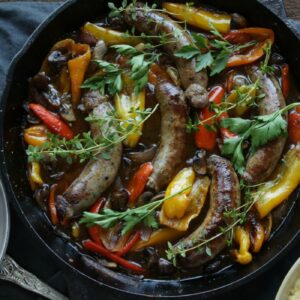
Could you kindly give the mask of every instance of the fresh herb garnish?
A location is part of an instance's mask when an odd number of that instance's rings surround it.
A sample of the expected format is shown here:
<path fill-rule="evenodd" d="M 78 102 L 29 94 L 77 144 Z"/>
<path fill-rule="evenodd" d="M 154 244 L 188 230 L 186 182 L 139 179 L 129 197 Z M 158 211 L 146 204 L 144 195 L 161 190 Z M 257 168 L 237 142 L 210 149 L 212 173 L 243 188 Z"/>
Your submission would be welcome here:
<path fill-rule="evenodd" d="M 134 88 L 135 93 L 138 93 L 144 89 L 148 82 L 148 73 L 150 68 L 153 63 L 159 61 L 160 54 L 153 51 L 155 47 L 150 44 L 145 44 L 143 51 L 137 49 L 129 45 L 117 45 L 110 47 L 116 50 L 118 54 L 124 55 L 128 57 L 128 63 L 131 67 L 130 73 L 130 77 L 135 84 L 135 90 Z"/>
<path fill-rule="evenodd" d="M 231 157 L 235 168 L 239 174 L 243 173 L 245 165 L 245 159 L 243 151 L 243 146 L 246 140 L 251 142 L 249 150 L 250 155 L 254 153 L 259 148 L 278 137 L 287 134 L 287 121 L 281 116 L 287 111 L 299 105 L 300 103 L 293 103 L 269 115 L 257 116 L 250 120 L 238 118 L 229 118 L 221 120 L 221 127 L 224 127 L 237 134 L 236 137 L 225 139 L 222 151 L 222 155 Z"/>
<path fill-rule="evenodd" d="M 270 43 L 268 43 L 264 49 L 265 54 L 265 58 L 263 62 L 261 62 L 260 66 L 260 70 L 264 73 L 262 74 L 271 74 L 275 72 L 275 67 L 269 65 L 269 61 L 271 56 L 271 52 L 272 44 Z"/>
<path fill-rule="evenodd" d="M 101 126 L 102 136 L 97 139 L 92 137 L 91 132 L 87 132 L 76 136 L 71 140 L 67 140 L 59 136 L 50 134 L 49 137 L 50 140 L 40 146 L 29 146 L 26 151 L 29 161 L 37 161 L 47 158 L 53 159 L 60 157 L 66 159 L 68 163 L 72 163 L 73 158 L 78 158 L 82 162 L 88 159 L 93 158 L 99 153 L 102 152 L 102 157 L 109 160 L 109 151 L 112 146 L 121 143 L 134 133 L 139 132 L 140 126 L 150 118 L 153 113 L 157 110 L 158 106 L 157 104 L 153 109 L 139 110 L 135 110 L 135 118 L 129 118 L 125 121 L 117 117 L 115 110 L 109 112 L 103 117 L 99 118 L 98 116 L 90 115 L 86 120 L 89 122 L 97 122 Z"/>
<path fill-rule="evenodd" d="M 210 77 L 218 74 L 224 70 L 231 55 L 240 50 L 253 46 L 257 42 L 252 41 L 242 45 L 236 45 L 232 44 L 226 40 L 216 28 L 211 24 L 211 33 L 220 39 L 214 39 L 210 41 L 199 34 L 191 33 L 196 45 L 188 45 L 183 47 L 178 51 L 175 54 L 176 57 L 187 59 L 187 60 L 195 58 L 196 62 L 196 71 L 198 72 L 208 67 L 210 68 Z"/>
<path fill-rule="evenodd" d="M 147 226 L 154 228 L 158 228 L 158 224 L 154 214 L 155 214 L 155 210 L 159 208 L 165 201 L 174 197 L 178 195 L 191 188 L 190 186 L 178 192 L 160 200 L 155 201 L 142 206 L 127 210 L 123 212 L 116 211 L 106 208 L 99 214 L 92 213 L 88 212 L 84 212 L 82 217 L 80 221 L 81 224 L 86 224 L 87 226 L 98 225 L 104 228 L 110 228 L 122 221 L 123 223 L 122 235 L 123 235 L 131 231 L 137 224 L 143 223 Z"/>
<path fill-rule="evenodd" d="M 121 74 L 122 70 L 120 69 L 118 65 L 101 60 L 96 60 L 94 61 L 103 72 L 103 74 L 94 76 L 86 80 L 80 88 L 86 88 L 94 90 L 98 90 L 102 95 L 108 94 L 112 95 L 117 93 L 121 91 L 123 86 Z"/>

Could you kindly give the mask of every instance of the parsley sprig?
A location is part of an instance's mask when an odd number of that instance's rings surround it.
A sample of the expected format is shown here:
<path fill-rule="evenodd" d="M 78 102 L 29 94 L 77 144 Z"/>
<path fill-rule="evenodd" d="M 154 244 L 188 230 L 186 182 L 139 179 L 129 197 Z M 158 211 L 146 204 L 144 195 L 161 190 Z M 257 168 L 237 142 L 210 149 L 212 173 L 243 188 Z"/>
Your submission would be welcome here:
<path fill-rule="evenodd" d="M 268 43 L 264 49 L 265 54 L 265 58 L 264 61 L 260 63 L 260 70 L 261 70 L 263 74 L 271 74 L 275 72 L 275 67 L 271 65 L 269 65 L 270 58 L 271 56 L 271 52 L 272 44 L 270 43 Z"/>
<path fill-rule="evenodd" d="M 254 153 L 258 149 L 276 138 L 287 134 L 287 123 L 282 115 L 289 110 L 293 109 L 295 107 L 300 105 L 300 103 L 293 103 L 269 115 L 257 116 L 250 120 L 238 118 L 233 118 L 223 119 L 221 123 L 221 127 L 224 127 L 237 134 L 236 137 L 225 139 L 222 149 L 222 155 L 231 157 L 234 166 L 238 173 L 242 174 L 245 167 L 245 157 L 243 151 L 243 146 L 246 141 L 250 141 L 251 143 L 249 150 L 250 155 Z"/>
<path fill-rule="evenodd" d="M 155 217 L 155 212 L 165 201 L 174 197 L 178 195 L 191 188 L 192 187 L 188 187 L 174 194 L 164 198 L 147 204 L 142 206 L 127 210 L 123 212 L 116 211 L 106 208 L 99 214 L 92 213 L 88 212 L 84 212 L 82 217 L 80 221 L 81 224 L 85 224 L 88 226 L 99 225 L 104 228 L 110 228 L 122 221 L 123 223 L 122 235 L 123 235 L 131 231 L 138 224 L 142 223 L 151 228 L 158 228 L 158 224 Z"/>
<path fill-rule="evenodd" d="M 191 33 L 196 45 L 188 45 L 183 47 L 178 51 L 175 54 L 176 57 L 187 59 L 196 59 L 196 71 L 198 72 L 208 67 L 210 68 L 210 77 L 218 74 L 224 70 L 231 55 L 240 50 L 253 46 L 257 42 L 253 41 L 249 42 L 242 45 L 238 45 L 232 44 L 225 39 L 212 24 L 211 27 L 211 33 L 218 38 L 216 39 L 209 40 L 200 35 L 201 34 Z"/>
<path fill-rule="evenodd" d="M 40 146 L 29 146 L 26 151 L 29 161 L 37 161 L 48 158 L 53 159 L 60 157 L 66 159 L 68 163 L 72 163 L 73 159 L 76 158 L 83 162 L 88 159 L 95 157 L 95 155 L 101 152 L 104 159 L 110 159 L 110 148 L 115 145 L 121 143 L 131 135 L 139 131 L 140 126 L 150 118 L 158 108 L 157 104 L 153 109 L 149 108 L 145 110 L 135 110 L 136 117 L 132 118 L 128 118 L 125 122 L 123 119 L 119 119 L 115 111 L 109 112 L 103 117 L 91 115 L 86 119 L 89 122 L 97 122 L 101 126 L 102 136 L 96 139 L 92 137 L 91 132 L 86 132 L 80 135 L 75 136 L 71 141 L 56 135 L 49 134 L 49 141 Z"/>

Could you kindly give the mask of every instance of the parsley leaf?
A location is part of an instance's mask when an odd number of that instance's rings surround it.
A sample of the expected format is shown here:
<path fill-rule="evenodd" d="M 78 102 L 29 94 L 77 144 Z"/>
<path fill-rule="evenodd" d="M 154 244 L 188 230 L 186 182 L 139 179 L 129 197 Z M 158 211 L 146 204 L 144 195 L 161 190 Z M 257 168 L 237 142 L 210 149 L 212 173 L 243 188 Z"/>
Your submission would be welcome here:
<path fill-rule="evenodd" d="M 201 53 L 198 48 L 191 45 L 187 45 L 185 46 L 184 46 L 179 50 L 175 53 L 175 56 L 179 58 L 183 58 L 189 60 L 187 59 L 191 59 L 199 55 L 201 55 Z"/>

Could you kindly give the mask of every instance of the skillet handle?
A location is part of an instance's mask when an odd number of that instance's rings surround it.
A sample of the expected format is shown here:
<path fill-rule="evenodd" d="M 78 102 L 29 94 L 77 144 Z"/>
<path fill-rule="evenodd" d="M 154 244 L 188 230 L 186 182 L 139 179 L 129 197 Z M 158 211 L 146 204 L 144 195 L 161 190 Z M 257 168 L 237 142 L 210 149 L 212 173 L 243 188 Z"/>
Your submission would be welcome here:
<path fill-rule="evenodd" d="M 48 299 L 53 300 L 68 300 L 68 298 L 58 292 L 40 280 L 34 275 L 30 273 L 22 268 L 10 257 L 6 254 L 0 263 L 0 279 L 12 282 L 22 287 L 23 288 L 42 296 Z"/>

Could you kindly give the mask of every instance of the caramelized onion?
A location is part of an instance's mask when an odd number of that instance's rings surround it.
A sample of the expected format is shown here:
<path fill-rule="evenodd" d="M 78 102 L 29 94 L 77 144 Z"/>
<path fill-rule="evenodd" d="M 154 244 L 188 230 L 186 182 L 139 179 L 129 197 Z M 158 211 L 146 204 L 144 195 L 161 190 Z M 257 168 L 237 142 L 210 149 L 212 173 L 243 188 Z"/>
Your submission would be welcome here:
<path fill-rule="evenodd" d="M 127 155 L 132 161 L 138 163 L 142 163 L 147 162 L 152 160 L 156 153 L 157 147 L 155 144 L 151 144 L 149 148 L 142 151 L 134 152 L 129 152 Z"/>

